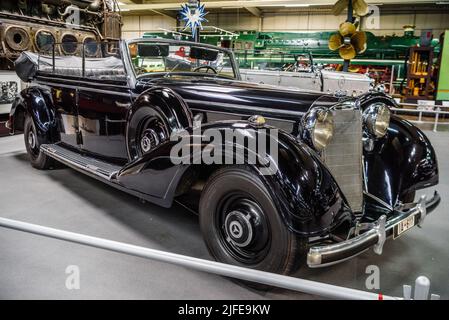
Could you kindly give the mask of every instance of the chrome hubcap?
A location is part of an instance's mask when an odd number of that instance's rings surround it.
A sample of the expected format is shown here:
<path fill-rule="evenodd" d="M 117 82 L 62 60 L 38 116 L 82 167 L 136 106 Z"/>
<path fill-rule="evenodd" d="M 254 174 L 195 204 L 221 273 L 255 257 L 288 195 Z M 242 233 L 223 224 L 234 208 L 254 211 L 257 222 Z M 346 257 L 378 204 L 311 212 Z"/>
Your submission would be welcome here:
<path fill-rule="evenodd" d="M 35 149 L 36 147 L 36 139 L 35 135 L 33 131 L 30 131 L 28 134 L 28 143 L 31 148 L 31 149 Z"/>
<path fill-rule="evenodd" d="M 229 213 L 225 220 L 225 224 L 226 240 L 234 245 L 242 248 L 248 246 L 252 242 L 253 238 L 254 232 L 252 224 L 250 220 L 251 218 L 250 214 L 246 214 L 240 211 L 235 210 Z"/>
<path fill-rule="evenodd" d="M 270 228 L 263 211 L 259 204 L 244 193 L 239 191 L 231 192 L 220 201 L 217 206 L 218 219 L 216 221 L 216 226 L 219 230 L 219 238 L 224 250 L 236 260 L 242 263 L 250 265 L 257 263 L 263 259 L 269 251 L 271 239 L 271 235 Z"/>
<path fill-rule="evenodd" d="M 144 153 L 148 152 L 153 148 L 159 144 L 159 140 L 158 136 L 154 130 L 150 129 L 146 130 L 141 140 L 141 148 Z"/>

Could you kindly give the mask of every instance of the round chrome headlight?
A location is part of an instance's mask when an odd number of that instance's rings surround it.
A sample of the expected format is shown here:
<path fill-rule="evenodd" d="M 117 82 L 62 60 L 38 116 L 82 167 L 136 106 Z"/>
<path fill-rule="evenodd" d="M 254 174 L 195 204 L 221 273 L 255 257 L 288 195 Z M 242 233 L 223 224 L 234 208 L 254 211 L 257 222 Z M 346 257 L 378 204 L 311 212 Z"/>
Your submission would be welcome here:
<path fill-rule="evenodd" d="M 322 150 L 329 145 L 332 139 L 334 130 L 333 114 L 329 110 L 323 109 L 314 109 L 310 111 L 305 116 L 304 123 L 303 123 L 305 131 L 303 134 L 303 137 L 310 141 L 313 147 L 318 151 Z"/>
<path fill-rule="evenodd" d="M 385 136 L 390 123 L 390 116 L 391 114 L 389 108 L 385 104 L 381 103 L 376 103 L 366 108 L 363 113 L 363 117 L 364 123 L 369 133 L 374 136 L 379 138 Z"/>

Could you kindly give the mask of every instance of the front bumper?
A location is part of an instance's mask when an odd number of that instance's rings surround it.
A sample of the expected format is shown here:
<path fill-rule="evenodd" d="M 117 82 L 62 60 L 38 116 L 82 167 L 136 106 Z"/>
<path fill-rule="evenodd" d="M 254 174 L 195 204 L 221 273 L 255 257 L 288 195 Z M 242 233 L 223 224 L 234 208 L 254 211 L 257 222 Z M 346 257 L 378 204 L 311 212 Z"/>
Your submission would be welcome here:
<path fill-rule="evenodd" d="M 415 225 L 422 226 L 425 218 L 438 204 L 441 200 L 439 195 L 436 191 L 430 200 L 426 200 L 426 196 L 422 196 L 418 202 L 412 207 L 402 211 L 398 211 L 394 218 L 387 220 L 385 215 L 381 216 L 376 222 L 372 223 L 367 231 L 350 239 L 331 245 L 310 247 L 307 257 L 307 262 L 308 266 L 313 268 L 322 267 L 338 263 L 353 257 L 372 247 L 377 254 L 381 254 L 384 243 L 387 238 L 393 236 L 394 228 L 399 222 L 412 216 L 414 216 Z"/>

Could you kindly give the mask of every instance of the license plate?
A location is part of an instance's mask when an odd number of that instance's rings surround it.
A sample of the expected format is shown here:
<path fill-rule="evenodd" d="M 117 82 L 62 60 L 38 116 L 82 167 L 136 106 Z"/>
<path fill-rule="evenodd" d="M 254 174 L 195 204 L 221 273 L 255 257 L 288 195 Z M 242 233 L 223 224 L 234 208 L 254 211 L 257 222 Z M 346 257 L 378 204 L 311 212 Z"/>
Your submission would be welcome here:
<path fill-rule="evenodd" d="M 410 216 L 401 221 L 397 224 L 394 227 L 393 237 L 394 239 L 398 237 L 403 233 L 411 228 L 415 225 L 415 215 L 411 216 Z"/>

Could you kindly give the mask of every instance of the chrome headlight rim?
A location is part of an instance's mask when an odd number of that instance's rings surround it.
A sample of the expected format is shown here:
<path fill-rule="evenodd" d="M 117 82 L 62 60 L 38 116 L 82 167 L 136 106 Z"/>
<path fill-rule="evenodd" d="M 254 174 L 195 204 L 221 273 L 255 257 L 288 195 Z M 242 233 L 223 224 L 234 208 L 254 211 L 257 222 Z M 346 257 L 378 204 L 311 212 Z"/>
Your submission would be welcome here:
<path fill-rule="evenodd" d="M 313 147 L 316 151 L 320 152 L 328 146 L 332 140 L 334 132 L 334 127 L 333 116 L 332 112 L 328 109 L 322 108 L 314 108 L 308 112 L 305 116 L 305 121 L 303 122 L 305 131 L 303 135 L 306 139 L 311 147 Z"/>
<path fill-rule="evenodd" d="M 390 122 L 391 116 L 391 112 L 388 106 L 384 103 L 380 102 L 376 102 L 367 107 L 363 113 L 363 119 L 364 125 L 369 135 L 376 138 L 380 138 L 384 137 L 387 133 Z"/>

